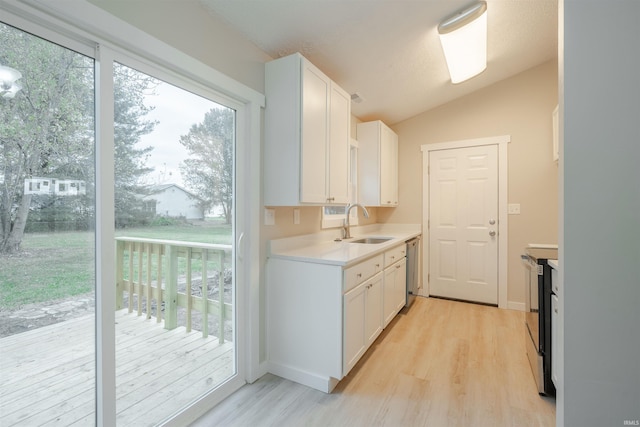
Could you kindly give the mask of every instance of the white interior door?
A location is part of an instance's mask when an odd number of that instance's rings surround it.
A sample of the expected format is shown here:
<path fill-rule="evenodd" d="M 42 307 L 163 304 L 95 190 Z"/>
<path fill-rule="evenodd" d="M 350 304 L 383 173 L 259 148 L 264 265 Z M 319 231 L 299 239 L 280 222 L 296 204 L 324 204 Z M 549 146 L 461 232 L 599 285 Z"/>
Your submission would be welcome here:
<path fill-rule="evenodd" d="M 498 145 L 485 145 L 429 152 L 429 243 L 430 295 L 493 304 L 498 304 Z"/>

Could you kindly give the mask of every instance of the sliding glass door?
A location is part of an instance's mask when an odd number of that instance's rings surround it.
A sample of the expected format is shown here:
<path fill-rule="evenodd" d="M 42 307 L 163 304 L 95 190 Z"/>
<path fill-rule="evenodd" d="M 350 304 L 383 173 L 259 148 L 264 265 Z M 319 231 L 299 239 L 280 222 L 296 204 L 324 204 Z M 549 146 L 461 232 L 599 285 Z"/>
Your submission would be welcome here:
<path fill-rule="evenodd" d="M 241 230 L 247 229 L 246 205 L 247 179 L 240 179 L 248 151 L 241 143 L 247 121 L 243 105 L 161 66 L 86 40 L 88 36 L 69 38 L 11 15 L 21 28 L 0 22 L 0 322 L 0 425 L 156 425 L 194 418 L 183 414 L 197 406 L 199 411 L 243 383 L 242 293 L 243 271 L 236 243 Z"/>
<path fill-rule="evenodd" d="M 235 111 L 229 108 L 121 63 L 114 63 L 115 220 L 116 260 L 116 406 L 118 426 L 154 425 L 180 411 L 194 401 L 210 392 L 236 374 L 235 279 L 233 258 L 234 212 L 234 195 Z"/>

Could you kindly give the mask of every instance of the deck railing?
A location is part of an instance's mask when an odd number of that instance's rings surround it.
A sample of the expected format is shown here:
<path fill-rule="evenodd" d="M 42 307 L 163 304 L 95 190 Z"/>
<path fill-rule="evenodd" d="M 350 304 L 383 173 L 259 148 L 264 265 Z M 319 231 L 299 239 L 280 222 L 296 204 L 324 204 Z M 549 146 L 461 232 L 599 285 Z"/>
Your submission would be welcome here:
<path fill-rule="evenodd" d="M 117 237 L 116 242 L 116 309 L 125 309 L 125 292 L 127 296 L 126 304 L 130 313 L 136 310 L 139 316 L 146 315 L 147 319 L 152 318 L 154 309 L 157 322 L 162 322 L 164 309 L 164 324 L 166 329 L 175 329 L 178 325 L 178 307 L 185 308 L 185 326 L 188 332 L 192 331 L 193 311 L 201 312 L 201 325 L 203 337 L 209 336 L 209 316 L 216 316 L 219 329 L 217 333 L 220 343 L 224 342 L 224 322 L 232 318 L 232 304 L 224 302 L 225 271 L 230 271 L 232 246 L 226 245 L 126 237 Z M 201 295 L 193 295 L 192 285 L 196 284 L 199 279 Z M 210 279 L 217 279 L 217 282 L 209 286 Z"/>

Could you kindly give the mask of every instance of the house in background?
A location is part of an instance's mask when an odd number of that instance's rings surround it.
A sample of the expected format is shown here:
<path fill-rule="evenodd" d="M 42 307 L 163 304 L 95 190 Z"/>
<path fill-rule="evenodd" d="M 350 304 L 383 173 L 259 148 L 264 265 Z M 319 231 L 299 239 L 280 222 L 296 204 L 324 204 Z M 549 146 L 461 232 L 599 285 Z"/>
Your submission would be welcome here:
<path fill-rule="evenodd" d="M 197 196 L 181 187 L 175 184 L 164 184 L 150 187 L 149 194 L 143 197 L 149 209 L 157 215 L 165 217 L 177 218 L 181 217 L 190 220 L 200 220 L 204 219 L 204 211 L 201 205 L 202 200 Z"/>
<path fill-rule="evenodd" d="M 24 186 L 24 194 L 51 195 L 64 196 L 86 195 L 86 184 L 84 180 L 63 179 L 36 177 L 25 179 Z"/>

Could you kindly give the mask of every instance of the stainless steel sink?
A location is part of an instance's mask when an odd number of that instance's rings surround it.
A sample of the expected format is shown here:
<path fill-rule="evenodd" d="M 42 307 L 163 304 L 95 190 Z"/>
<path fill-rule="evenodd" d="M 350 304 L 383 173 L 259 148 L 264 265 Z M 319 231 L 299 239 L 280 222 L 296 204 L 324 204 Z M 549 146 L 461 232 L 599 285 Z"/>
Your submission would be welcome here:
<path fill-rule="evenodd" d="M 377 244 L 385 242 L 390 240 L 393 238 L 385 237 L 367 237 L 369 238 L 364 238 L 358 239 L 351 241 L 351 243 L 370 244 Z"/>

